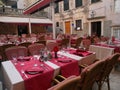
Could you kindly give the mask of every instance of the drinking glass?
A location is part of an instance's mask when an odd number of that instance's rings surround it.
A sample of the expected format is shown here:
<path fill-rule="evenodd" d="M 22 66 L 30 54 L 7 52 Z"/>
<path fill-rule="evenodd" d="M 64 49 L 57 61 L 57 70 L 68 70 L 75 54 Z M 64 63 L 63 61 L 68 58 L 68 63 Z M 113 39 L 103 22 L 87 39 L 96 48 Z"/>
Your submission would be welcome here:
<path fill-rule="evenodd" d="M 37 62 L 37 58 L 38 59 L 36 55 L 33 55 L 34 65 L 35 67 L 38 66 Z"/>
<path fill-rule="evenodd" d="M 13 62 L 16 66 L 17 64 L 17 58 L 18 57 L 14 56 L 12 58 L 13 60 Z"/>

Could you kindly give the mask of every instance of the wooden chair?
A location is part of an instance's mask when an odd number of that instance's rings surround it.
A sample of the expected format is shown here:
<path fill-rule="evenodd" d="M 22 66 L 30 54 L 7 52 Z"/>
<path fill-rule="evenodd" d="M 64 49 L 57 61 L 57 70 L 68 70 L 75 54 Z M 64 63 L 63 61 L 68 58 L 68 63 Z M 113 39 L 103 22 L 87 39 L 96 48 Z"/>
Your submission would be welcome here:
<path fill-rule="evenodd" d="M 28 46 L 32 44 L 31 42 L 23 42 L 25 43 L 21 43 L 17 46 L 24 46 L 28 48 Z"/>
<path fill-rule="evenodd" d="M 2 56 L 2 60 L 7 60 L 7 55 L 6 57 L 5 51 L 7 48 L 15 46 L 15 44 L 5 44 L 7 45 L 0 46 L 0 55 Z"/>
<path fill-rule="evenodd" d="M 46 43 L 46 46 L 48 50 L 53 51 L 54 47 L 59 45 L 57 44 L 59 43 L 53 42 L 50 42 Z"/>
<path fill-rule="evenodd" d="M 81 77 L 79 76 L 73 76 L 75 77 L 70 77 L 65 80 L 61 82 L 58 82 L 60 83 L 48 89 L 49 90 L 78 90 L 77 86 Z"/>
<path fill-rule="evenodd" d="M 40 40 L 36 42 L 35 43 L 43 44 L 46 45 L 46 40 Z"/>
<path fill-rule="evenodd" d="M 92 44 L 90 39 L 86 39 L 84 40 L 83 41 L 83 45 L 85 49 L 86 47 L 86 50 L 89 50 L 89 46 Z"/>
<path fill-rule="evenodd" d="M 78 48 L 80 45 L 82 41 L 82 37 L 81 37 L 77 39 L 75 44 L 71 44 L 71 47 Z"/>
<path fill-rule="evenodd" d="M 63 76 L 59 75 L 60 76 L 58 77 L 63 79 L 63 81 L 59 82 L 60 78 L 59 80 L 57 79 L 56 81 L 56 79 L 53 81 L 58 82 L 58 84 L 50 88 L 53 88 L 51 89 L 47 89 L 50 90 L 92 90 L 93 85 L 96 81 L 96 78 L 100 75 L 103 70 L 103 68 L 105 65 L 105 61 L 99 60 L 101 61 L 98 61 L 94 63 L 89 66 L 84 68 L 80 75 L 80 77 L 79 76 L 75 76 L 73 77 L 74 79 L 78 77 L 80 78 L 75 81 L 77 82 L 75 85 L 73 84 L 70 85 L 69 82 L 66 81 L 72 78 L 67 77 L 69 78 L 63 78 Z M 73 87 L 76 89 L 71 88 Z M 78 81 L 79 79 L 79 83 Z"/>
<path fill-rule="evenodd" d="M 67 47 L 69 44 L 69 39 L 67 38 L 63 39 L 62 39 L 61 43 L 61 47 L 63 47 L 67 48 Z"/>
<path fill-rule="evenodd" d="M 30 55 L 39 55 L 40 54 L 40 50 L 44 48 L 46 46 L 43 44 L 36 43 L 29 45 L 28 48 Z"/>
<path fill-rule="evenodd" d="M 27 56 L 28 54 L 28 49 L 26 47 L 22 46 L 12 46 L 14 47 L 10 47 L 5 50 L 6 55 L 8 60 L 12 60 L 14 56 L 15 58 L 16 56 L 16 58 L 20 56 Z"/>
<path fill-rule="evenodd" d="M 101 90 L 101 88 L 104 82 L 107 82 L 108 88 L 108 90 L 110 90 L 110 85 L 109 78 L 110 74 L 116 63 L 120 55 L 120 54 L 117 53 L 115 54 L 110 57 L 106 59 L 106 64 L 104 68 L 102 73 L 101 74 L 96 80 L 97 83 L 99 87 L 99 90 Z"/>

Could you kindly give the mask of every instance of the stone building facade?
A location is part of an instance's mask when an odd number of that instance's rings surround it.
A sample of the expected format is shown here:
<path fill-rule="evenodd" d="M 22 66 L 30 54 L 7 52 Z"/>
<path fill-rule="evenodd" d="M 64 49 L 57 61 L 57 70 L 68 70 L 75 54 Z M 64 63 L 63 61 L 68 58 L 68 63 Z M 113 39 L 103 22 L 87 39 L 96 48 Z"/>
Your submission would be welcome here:
<path fill-rule="evenodd" d="M 114 35 L 115 36 L 118 38 L 120 35 L 120 17 L 119 19 L 120 13 L 120 0 L 56 0 L 59 1 L 55 3 L 54 6 L 56 9 L 57 7 L 57 11 L 54 15 L 55 21 L 55 27 L 58 27 L 63 30 L 63 33 L 70 34 L 78 34 L 79 36 L 83 36 L 84 34 L 91 35 L 95 34 L 99 36 L 105 35 L 103 36 L 109 36 L 109 37 Z M 51 3 L 48 7 L 44 8 L 45 9 L 43 10 L 48 12 L 48 17 L 51 18 L 51 5 L 52 5 Z M 67 7 L 69 9 L 65 10 L 63 10 Z M 35 2 L 38 0 L 34 0 Z"/>

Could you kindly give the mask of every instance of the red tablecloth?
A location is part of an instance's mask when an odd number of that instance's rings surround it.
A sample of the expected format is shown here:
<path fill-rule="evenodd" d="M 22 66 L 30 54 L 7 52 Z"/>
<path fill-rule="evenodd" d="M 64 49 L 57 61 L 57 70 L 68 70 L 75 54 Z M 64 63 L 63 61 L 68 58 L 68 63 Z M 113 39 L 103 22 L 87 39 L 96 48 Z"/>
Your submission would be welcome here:
<path fill-rule="evenodd" d="M 62 75 L 67 78 L 68 77 L 72 75 L 77 75 L 78 77 L 79 73 L 79 70 L 78 61 L 68 58 L 64 57 L 65 58 L 61 57 L 63 58 L 53 59 L 52 58 L 51 62 L 61 67 L 60 71 L 61 70 L 60 74 L 61 72 L 61 76 Z"/>
<path fill-rule="evenodd" d="M 31 61 L 19 62 L 18 61 L 17 65 L 15 65 L 16 68 L 19 72 L 23 78 L 24 80 L 25 90 L 47 90 L 51 85 L 52 77 L 53 79 L 54 70 L 50 67 L 44 63 L 43 62 L 39 62 L 39 60 L 29 60 Z M 23 73 L 21 73 L 21 70 L 25 70 L 24 71 L 32 69 L 33 70 L 34 69 L 37 68 L 37 70 L 42 70 L 44 71 L 37 74 L 33 75 L 25 73 L 28 77 L 27 79 Z M 34 66 L 35 62 L 39 65 L 36 67 Z M 23 63 L 25 64 L 21 66 L 21 63 Z"/>
<path fill-rule="evenodd" d="M 84 57 L 92 54 L 92 52 L 87 51 L 78 49 L 78 50 L 71 49 L 67 50 L 69 51 L 69 53 L 73 54 Z"/>

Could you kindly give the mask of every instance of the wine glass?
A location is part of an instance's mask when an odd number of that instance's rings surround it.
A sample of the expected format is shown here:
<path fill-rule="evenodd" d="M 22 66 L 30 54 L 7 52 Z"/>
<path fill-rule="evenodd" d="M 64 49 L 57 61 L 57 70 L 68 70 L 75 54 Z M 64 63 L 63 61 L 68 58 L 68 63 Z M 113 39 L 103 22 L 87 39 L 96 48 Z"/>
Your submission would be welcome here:
<path fill-rule="evenodd" d="M 14 56 L 12 58 L 14 64 L 17 65 L 17 58 L 18 57 Z"/>
<path fill-rule="evenodd" d="M 25 65 L 24 62 L 24 56 L 19 56 L 19 59 L 21 59 L 21 64 L 19 65 L 23 66 Z"/>
<path fill-rule="evenodd" d="M 36 55 L 33 55 L 33 59 L 35 63 L 34 64 L 35 67 L 38 66 L 37 62 L 37 58 L 38 59 Z"/>

